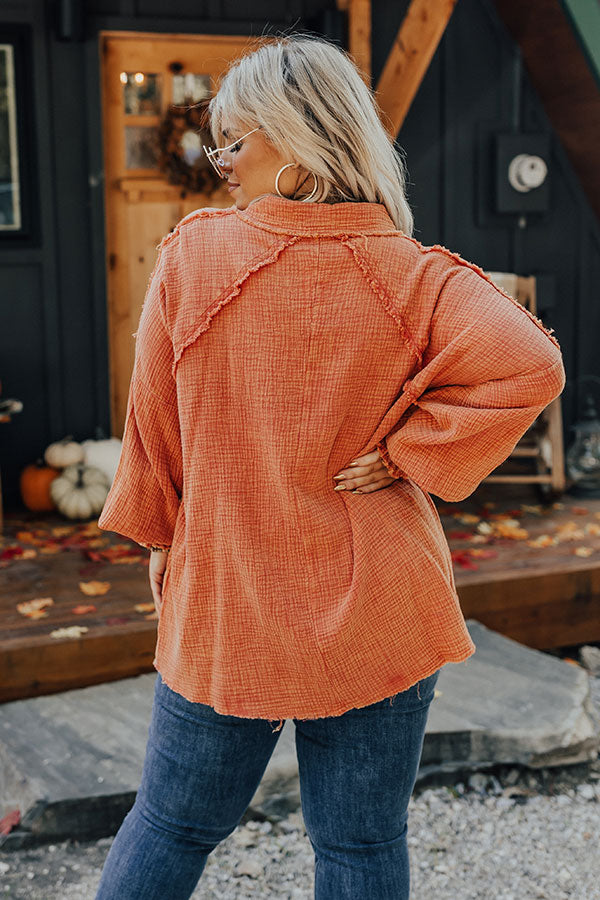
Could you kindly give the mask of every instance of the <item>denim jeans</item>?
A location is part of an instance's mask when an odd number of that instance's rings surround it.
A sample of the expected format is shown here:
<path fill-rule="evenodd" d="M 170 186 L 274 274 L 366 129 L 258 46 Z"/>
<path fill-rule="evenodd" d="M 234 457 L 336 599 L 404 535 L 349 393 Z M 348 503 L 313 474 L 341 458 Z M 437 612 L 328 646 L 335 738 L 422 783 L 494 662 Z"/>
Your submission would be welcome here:
<path fill-rule="evenodd" d="M 96 900 L 188 900 L 198 883 L 210 852 L 235 830 L 254 795 L 281 733 L 270 721 L 218 714 L 208 705 L 188 701 L 165 685 L 158 673 L 141 783 L 133 806 L 122 823 L 105 862 Z M 407 809 L 417 773 L 429 707 L 440 671 L 402 692 L 363 708 L 354 708 L 339 716 L 294 721 L 303 818 L 315 857 L 315 900 L 405 900 L 409 897 L 409 866 L 407 842 Z"/>

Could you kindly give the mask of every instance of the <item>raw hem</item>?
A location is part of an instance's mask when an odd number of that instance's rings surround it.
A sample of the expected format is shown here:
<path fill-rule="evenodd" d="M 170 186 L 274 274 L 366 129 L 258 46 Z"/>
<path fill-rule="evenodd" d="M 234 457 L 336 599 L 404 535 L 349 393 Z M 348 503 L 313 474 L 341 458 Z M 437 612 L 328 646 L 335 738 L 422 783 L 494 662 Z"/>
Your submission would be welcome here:
<path fill-rule="evenodd" d="M 447 663 L 462 663 L 475 653 L 475 646 L 471 640 L 471 646 L 462 653 L 454 656 L 441 656 L 437 658 L 435 663 L 429 665 L 419 677 L 408 682 L 400 677 L 398 682 L 387 688 L 383 696 L 378 692 L 377 696 L 358 700 L 352 703 L 344 703 L 324 712 L 322 708 L 293 709 L 286 707 L 274 707 L 270 712 L 264 711 L 259 715 L 233 709 L 226 708 L 219 703 L 215 703 L 206 697 L 190 697 L 175 686 L 175 680 L 169 675 L 165 676 L 161 670 L 155 656 L 153 665 L 163 681 L 169 688 L 190 702 L 207 704 L 219 714 L 252 719 L 264 719 L 270 722 L 278 722 L 282 723 L 274 731 L 280 730 L 284 721 L 288 719 L 298 719 L 303 720 L 339 716 L 352 709 L 360 709 L 381 701 L 398 693 L 405 691 L 434 673 Z"/>

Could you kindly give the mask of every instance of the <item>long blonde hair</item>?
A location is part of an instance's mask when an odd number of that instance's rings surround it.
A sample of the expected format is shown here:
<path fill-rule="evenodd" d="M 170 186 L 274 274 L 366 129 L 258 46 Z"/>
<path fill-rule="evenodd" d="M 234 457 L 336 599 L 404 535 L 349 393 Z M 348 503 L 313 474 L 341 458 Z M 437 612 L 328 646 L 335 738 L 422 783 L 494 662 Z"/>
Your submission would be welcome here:
<path fill-rule="evenodd" d="M 383 203 L 398 230 L 410 236 L 413 228 L 413 217 L 405 195 L 405 167 L 402 159 L 380 119 L 373 95 L 362 79 L 355 65 L 344 51 L 323 39 L 300 34 L 266 41 L 261 47 L 235 61 L 224 76 L 218 90 L 209 105 L 212 132 L 216 145 L 221 141 L 221 126 L 225 117 L 232 126 L 246 131 L 259 126 L 266 137 L 286 158 L 313 173 L 317 180 L 317 190 L 312 200 L 333 202 L 346 200 Z"/>

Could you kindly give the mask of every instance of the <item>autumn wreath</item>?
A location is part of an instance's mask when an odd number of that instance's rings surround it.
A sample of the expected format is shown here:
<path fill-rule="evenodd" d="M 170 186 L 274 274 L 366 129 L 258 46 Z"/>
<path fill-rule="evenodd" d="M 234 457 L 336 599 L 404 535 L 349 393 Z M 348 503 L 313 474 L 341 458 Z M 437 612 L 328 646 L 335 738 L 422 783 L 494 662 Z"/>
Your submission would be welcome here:
<path fill-rule="evenodd" d="M 212 141 L 207 126 L 207 115 L 208 99 L 192 105 L 169 107 L 159 127 L 158 136 L 159 156 L 158 163 L 160 170 L 167 175 L 169 183 L 182 186 L 182 195 L 189 193 L 212 193 L 221 180 L 208 161 L 202 149 L 203 144 L 209 145 Z"/>

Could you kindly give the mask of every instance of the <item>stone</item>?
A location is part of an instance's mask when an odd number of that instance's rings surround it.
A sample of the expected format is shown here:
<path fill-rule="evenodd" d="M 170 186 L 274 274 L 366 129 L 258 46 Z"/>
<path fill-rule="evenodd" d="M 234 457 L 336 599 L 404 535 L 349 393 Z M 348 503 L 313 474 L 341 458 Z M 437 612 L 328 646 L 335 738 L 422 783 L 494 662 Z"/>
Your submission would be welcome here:
<path fill-rule="evenodd" d="M 235 867 L 234 874 L 236 876 L 246 875 L 252 878 L 257 878 L 261 876 L 264 871 L 263 867 L 255 857 L 249 855 L 242 858 Z"/>
<path fill-rule="evenodd" d="M 580 663 L 595 676 L 600 676 L 600 648 L 593 645 L 585 645 L 579 649 Z"/>
<path fill-rule="evenodd" d="M 477 649 L 474 655 L 461 665 L 449 664 L 443 667 L 437 685 L 439 695 L 432 700 L 421 762 L 421 774 L 483 767 L 501 763 L 537 768 L 588 762 L 597 756 L 600 743 L 600 723 L 591 700 L 589 675 L 581 668 L 564 662 L 558 658 L 524 646 L 487 628 L 473 619 L 466 622 Z"/>

